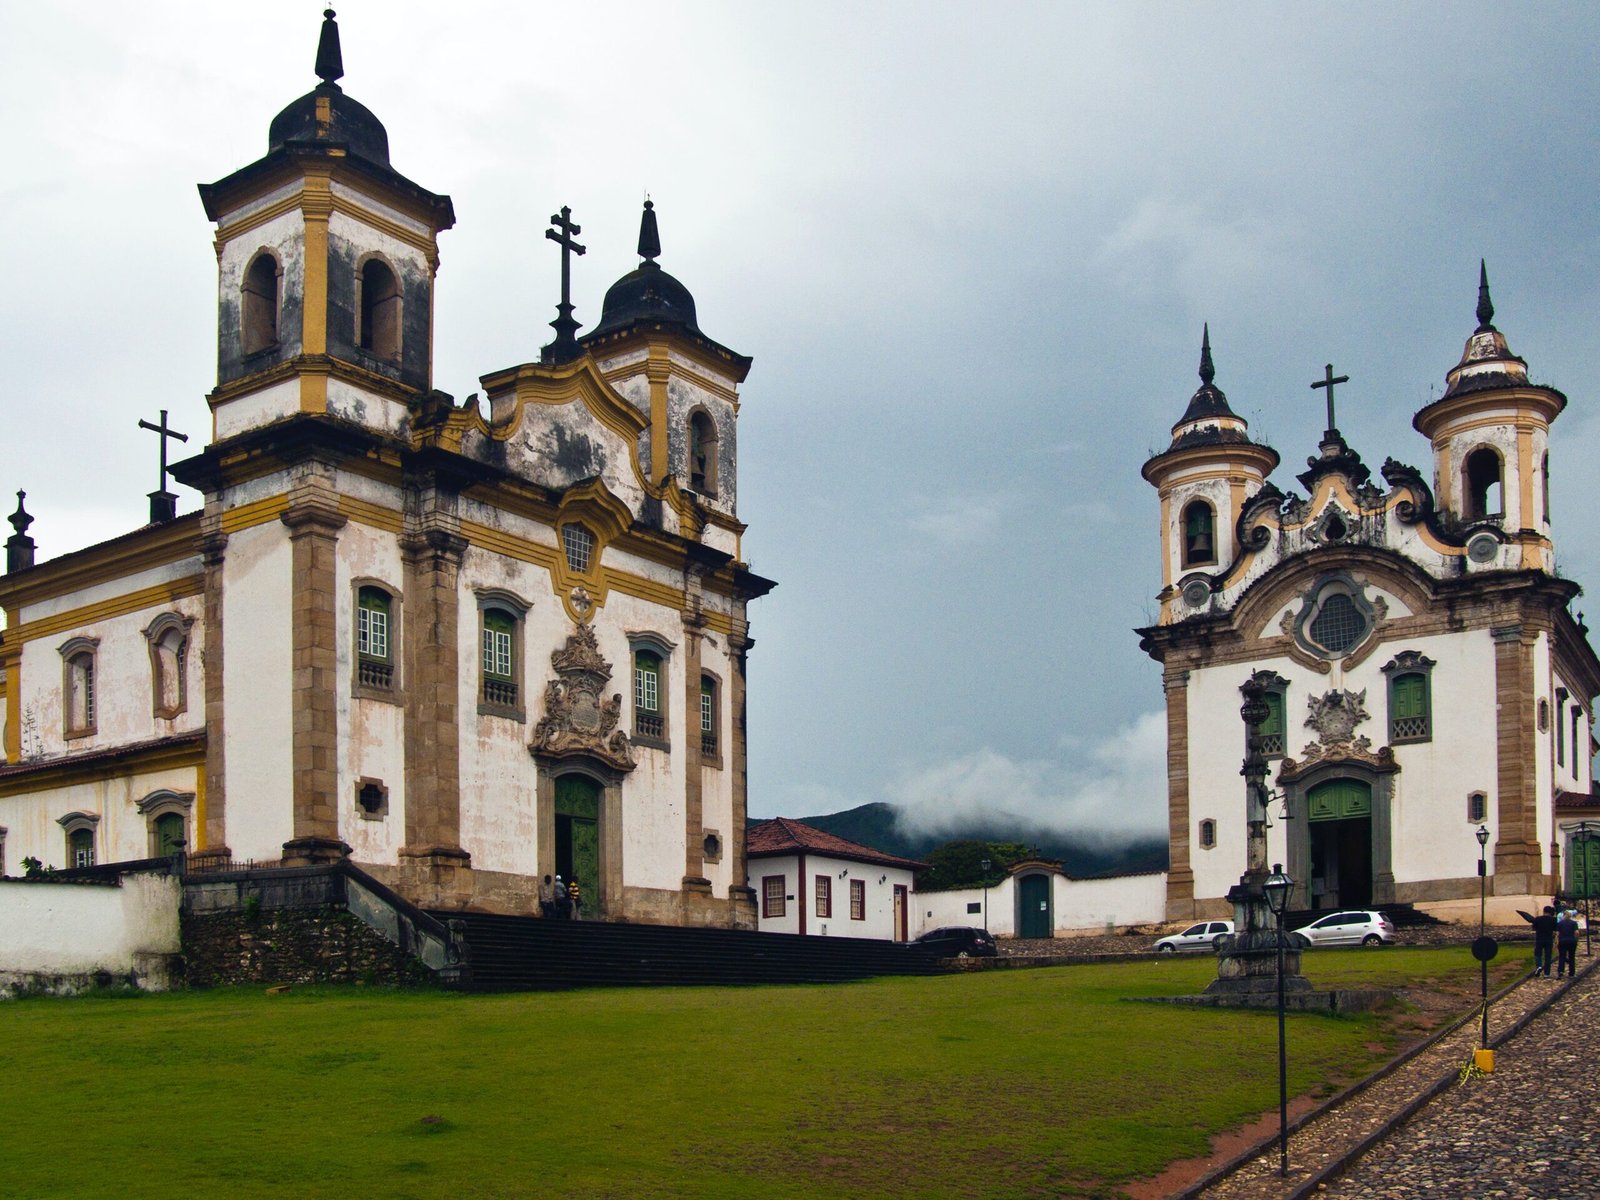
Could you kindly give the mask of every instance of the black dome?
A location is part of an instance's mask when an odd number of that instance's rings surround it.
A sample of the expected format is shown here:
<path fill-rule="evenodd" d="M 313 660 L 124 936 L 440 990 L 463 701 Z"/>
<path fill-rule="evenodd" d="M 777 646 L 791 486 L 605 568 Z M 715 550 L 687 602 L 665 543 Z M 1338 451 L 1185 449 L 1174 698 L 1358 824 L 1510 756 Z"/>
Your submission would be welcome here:
<path fill-rule="evenodd" d="M 350 153 L 369 162 L 386 167 L 390 165 L 387 134 L 383 125 L 368 108 L 344 94 L 338 84 L 326 82 L 287 106 L 272 120 L 269 131 L 269 152 L 290 144 L 315 145 L 339 144 L 345 146 Z M 323 99 L 327 100 L 329 116 L 325 126 L 317 120 L 317 105 Z"/>
<path fill-rule="evenodd" d="M 694 298 L 683 284 L 653 261 L 646 261 L 633 271 L 619 279 L 607 292 L 603 302 L 601 320 L 591 335 L 619 328 L 637 321 L 664 322 L 680 325 L 698 334 Z"/>

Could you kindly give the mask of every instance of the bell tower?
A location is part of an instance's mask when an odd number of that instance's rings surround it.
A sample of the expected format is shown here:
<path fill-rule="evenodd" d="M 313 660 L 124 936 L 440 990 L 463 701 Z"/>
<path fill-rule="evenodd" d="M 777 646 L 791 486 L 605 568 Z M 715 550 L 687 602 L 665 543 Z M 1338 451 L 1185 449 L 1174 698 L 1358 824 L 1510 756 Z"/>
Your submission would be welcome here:
<path fill-rule="evenodd" d="M 386 130 L 371 111 L 345 94 L 337 82 L 343 74 L 338 27 L 332 9 L 325 11 L 315 64 L 320 83 L 272 119 L 266 156 L 199 191 L 208 217 L 215 222 L 218 266 L 218 380 L 209 398 L 216 442 L 303 412 L 336 416 L 387 434 L 402 430 L 414 402 L 431 387 L 433 285 L 439 260 L 436 236 L 455 223 L 451 200 L 417 185 L 391 168 Z"/>
<path fill-rule="evenodd" d="M 1223 392 L 1215 386 L 1208 326 L 1204 329 L 1199 370 L 1201 384 L 1173 429 L 1171 445 L 1145 462 L 1142 476 L 1159 490 L 1162 558 L 1161 625 L 1176 621 L 1174 602 L 1181 593 L 1189 610 L 1204 608 L 1227 566 L 1237 556 L 1236 526 L 1245 504 L 1264 484 L 1280 458 L 1272 448 L 1250 440 L 1247 422 L 1232 411 Z"/>
<path fill-rule="evenodd" d="M 1506 339 L 1492 324 L 1494 312 L 1484 265 L 1481 261 L 1476 328 L 1467 340 L 1460 362 L 1448 373 L 1445 394 L 1418 411 L 1412 425 L 1431 441 L 1434 455 L 1434 483 L 1438 506 L 1468 537 L 1468 555 L 1472 562 L 1554 572 L 1554 555 L 1549 515 L 1548 448 L 1550 424 L 1566 406 L 1566 397 L 1556 389 L 1529 384 L 1526 362 L 1511 352 Z M 1509 560 L 1499 552 L 1499 543 L 1517 547 Z"/>

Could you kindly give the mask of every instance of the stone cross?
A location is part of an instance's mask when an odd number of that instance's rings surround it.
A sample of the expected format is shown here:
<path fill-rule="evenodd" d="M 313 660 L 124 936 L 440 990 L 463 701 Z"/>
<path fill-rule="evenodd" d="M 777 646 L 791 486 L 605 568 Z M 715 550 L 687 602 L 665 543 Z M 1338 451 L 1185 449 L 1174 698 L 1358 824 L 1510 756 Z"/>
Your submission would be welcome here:
<path fill-rule="evenodd" d="M 1334 376 L 1331 364 L 1326 364 L 1324 380 L 1310 383 L 1312 390 L 1327 389 L 1327 430 L 1325 437 L 1330 440 L 1337 431 L 1335 419 L 1334 385 L 1348 382 L 1350 378 L 1346 375 Z"/>
<path fill-rule="evenodd" d="M 159 424 L 153 424 L 143 419 L 138 422 L 140 428 L 157 432 L 160 438 L 160 472 L 159 491 L 166 492 L 168 468 L 167 457 L 168 439 L 174 439 L 180 442 L 187 442 L 187 436 L 169 428 L 167 424 L 168 410 L 160 410 Z"/>

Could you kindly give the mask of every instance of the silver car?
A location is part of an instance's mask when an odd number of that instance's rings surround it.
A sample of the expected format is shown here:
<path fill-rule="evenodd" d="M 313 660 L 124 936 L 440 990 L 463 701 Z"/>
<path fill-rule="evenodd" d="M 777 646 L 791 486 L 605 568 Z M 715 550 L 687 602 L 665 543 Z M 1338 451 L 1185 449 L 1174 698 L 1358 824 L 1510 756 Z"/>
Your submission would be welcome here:
<path fill-rule="evenodd" d="M 1347 910 L 1326 915 L 1298 930 L 1310 946 L 1339 945 L 1357 945 L 1374 946 L 1392 944 L 1396 940 L 1394 926 L 1383 913 L 1371 910 Z"/>
<path fill-rule="evenodd" d="M 1234 925 L 1230 919 L 1198 922 L 1179 933 L 1159 939 L 1153 948 L 1159 953 L 1200 952 L 1220 950 L 1224 938 L 1233 935 Z"/>

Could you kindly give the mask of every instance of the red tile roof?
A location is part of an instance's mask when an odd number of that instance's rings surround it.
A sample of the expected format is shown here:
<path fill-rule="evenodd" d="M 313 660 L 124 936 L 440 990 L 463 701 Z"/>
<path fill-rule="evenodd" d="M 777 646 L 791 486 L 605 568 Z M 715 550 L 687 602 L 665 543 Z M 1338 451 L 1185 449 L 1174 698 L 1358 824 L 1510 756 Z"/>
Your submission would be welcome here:
<path fill-rule="evenodd" d="M 788 818 L 774 818 L 752 826 L 747 831 L 747 858 L 769 857 L 810 852 L 877 865 L 899 867 L 915 871 L 926 869 L 927 864 L 886 854 Z"/>
<path fill-rule="evenodd" d="M 1558 791 L 1555 797 L 1554 806 L 1557 811 L 1566 811 L 1600 807 L 1600 796 L 1594 792 Z"/>

